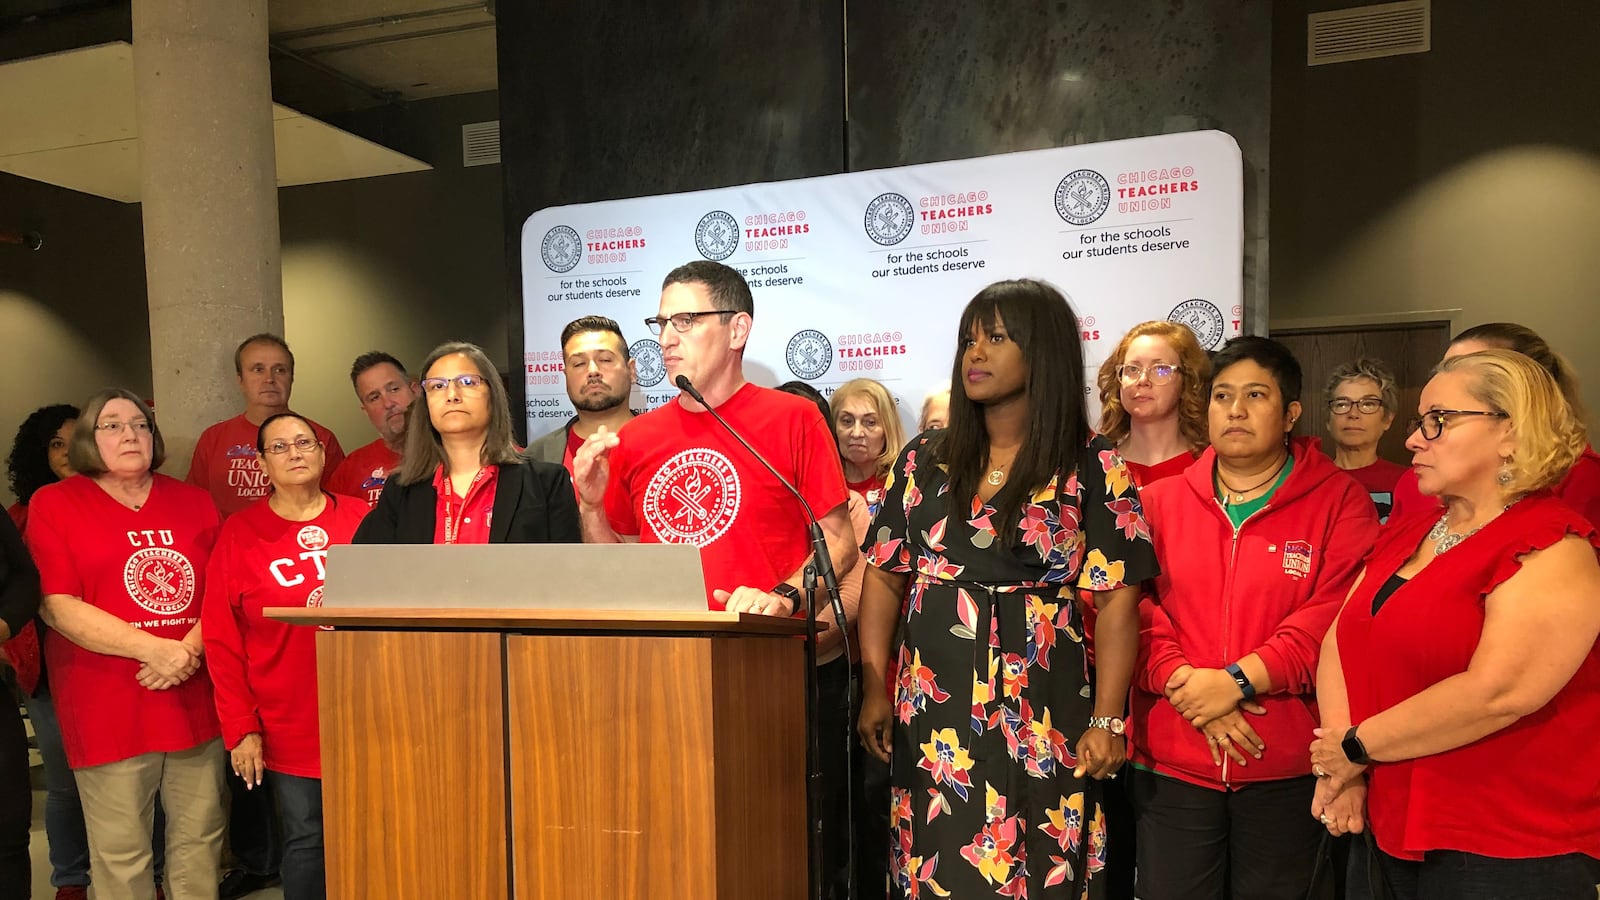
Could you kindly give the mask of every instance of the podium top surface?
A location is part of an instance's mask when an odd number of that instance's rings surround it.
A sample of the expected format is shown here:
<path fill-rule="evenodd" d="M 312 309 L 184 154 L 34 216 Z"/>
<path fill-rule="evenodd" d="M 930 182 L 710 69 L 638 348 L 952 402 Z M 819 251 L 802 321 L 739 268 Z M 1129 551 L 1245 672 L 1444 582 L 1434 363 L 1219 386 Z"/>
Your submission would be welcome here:
<path fill-rule="evenodd" d="M 755 636 L 792 636 L 805 634 L 805 619 L 708 610 L 635 610 L 484 608 L 386 608 L 273 607 L 262 610 L 265 617 L 294 624 L 411 631 L 452 630 L 562 632 L 641 632 L 706 633 Z"/>

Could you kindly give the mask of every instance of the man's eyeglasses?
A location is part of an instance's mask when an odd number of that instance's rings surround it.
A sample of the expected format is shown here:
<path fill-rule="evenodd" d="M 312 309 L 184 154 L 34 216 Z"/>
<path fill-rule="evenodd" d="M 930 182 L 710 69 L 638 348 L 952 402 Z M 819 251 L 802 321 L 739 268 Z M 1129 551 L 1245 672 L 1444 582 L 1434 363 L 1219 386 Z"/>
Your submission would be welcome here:
<path fill-rule="evenodd" d="M 263 448 L 267 454 L 280 455 L 287 453 L 291 447 L 303 453 L 309 452 L 321 444 L 318 440 L 308 437 L 300 437 L 291 442 L 280 440 L 268 444 Z"/>
<path fill-rule="evenodd" d="M 1132 364 L 1121 365 L 1116 371 L 1119 378 L 1123 384 L 1130 385 L 1136 384 L 1143 378 L 1147 376 L 1153 385 L 1164 385 L 1171 381 L 1181 371 L 1180 367 L 1167 364 L 1158 364 L 1147 367 L 1143 367 Z"/>
<path fill-rule="evenodd" d="M 151 433 L 152 429 L 150 423 L 142 419 L 129 422 L 111 421 L 96 424 L 94 427 L 96 431 L 113 436 L 121 435 L 125 429 L 131 429 L 135 435 L 141 436 Z"/>
<path fill-rule="evenodd" d="M 711 315 L 727 316 L 734 315 L 737 311 L 729 310 L 711 310 L 705 311 L 680 313 L 667 317 L 660 316 L 647 318 L 644 321 L 651 333 L 658 336 L 662 334 L 666 325 L 669 321 L 675 331 L 681 333 L 689 331 L 700 317 Z"/>
<path fill-rule="evenodd" d="M 486 379 L 482 376 L 468 373 L 455 376 L 451 378 L 436 377 L 423 379 L 421 385 L 424 391 L 429 394 L 437 394 L 445 392 L 451 384 L 455 384 L 464 393 L 472 393 L 485 389 L 487 385 Z"/>
<path fill-rule="evenodd" d="M 1429 411 L 1418 417 L 1412 419 L 1408 424 L 1406 435 L 1419 430 L 1424 440 L 1431 441 L 1439 438 L 1451 417 L 1462 416 L 1477 416 L 1499 418 L 1509 418 L 1507 413 L 1495 411 L 1438 409 Z"/>
<path fill-rule="evenodd" d="M 1353 408 L 1357 408 L 1362 415 L 1371 415 L 1377 413 L 1384 409 L 1383 401 L 1379 398 L 1366 397 L 1355 401 L 1342 398 L 1328 401 L 1327 406 L 1330 412 L 1335 415 L 1345 415 Z"/>

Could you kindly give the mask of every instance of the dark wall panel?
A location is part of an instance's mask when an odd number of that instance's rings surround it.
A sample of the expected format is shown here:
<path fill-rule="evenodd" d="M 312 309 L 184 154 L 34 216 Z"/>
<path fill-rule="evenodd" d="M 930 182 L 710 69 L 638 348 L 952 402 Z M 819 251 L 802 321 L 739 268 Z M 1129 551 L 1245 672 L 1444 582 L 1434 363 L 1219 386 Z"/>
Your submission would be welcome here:
<path fill-rule="evenodd" d="M 949 0 L 882 0 L 848 5 L 849 163 L 852 171 L 1209 128 L 1226 131 L 1239 142 L 1245 165 L 1245 287 L 1247 328 L 1264 322 L 1266 275 L 1266 207 L 1271 56 L 1271 6 L 1249 0 L 1196 0 L 1130 4 L 1119 0 L 1085 0 L 1027 4 L 978 4 Z"/>

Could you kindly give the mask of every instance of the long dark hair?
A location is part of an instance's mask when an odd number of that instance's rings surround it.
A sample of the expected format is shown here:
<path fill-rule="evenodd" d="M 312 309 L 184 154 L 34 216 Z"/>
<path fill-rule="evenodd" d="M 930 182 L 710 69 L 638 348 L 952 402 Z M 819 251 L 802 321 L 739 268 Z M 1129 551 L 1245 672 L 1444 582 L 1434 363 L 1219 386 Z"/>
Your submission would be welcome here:
<path fill-rule="evenodd" d="M 419 378 L 427 378 L 432 365 L 444 357 L 459 354 L 466 357 L 486 382 L 490 419 L 479 461 L 484 466 L 515 463 L 519 457 L 513 440 L 507 390 L 499 377 L 497 370 L 480 346 L 465 342 L 448 342 L 435 347 L 419 369 Z M 424 407 L 419 410 L 413 408 L 409 421 L 399 478 L 402 484 L 411 485 L 430 479 L 441 464 L 448 470 L 448 461 L 440 434 L 432 423 L 426 395 L 418 401 Z"/>
<path fill-rule="evenodd" d="M 49 465 L 48 450 L 50 442 L 65 423 L 76 420 L 81 412 L 71 404 L 56 404 L 39 408 L 30 414 L 19 428 L 7 461 L 10 489 L 20 503 L 26 505 L 37 490 L 59 480 Z"/>
<path fill-rule="evenodd" d="M 1091 433 L 1086 419 L 1084 362 L 1077 319 L 1067 299 L 1058 289 L 1035 279 L 999 281 L 981 290 L 965 308 L 960 319 L 951 376 L 950 420 L 947 428 L 932 439 L 927 452 L 932 462 L 948 466 L 952 512 L 963 516 L 989 464 L 989 440 L 982 405 L 968 398 L 963 363 L 964 349 L 975 324 L 987 335 L 1002 321 L 1005 333 L 1018 345 L 1029 367 L 1026 383 L 1029 408 L 1026 432 L 1006 484 L 990 501 L 1002 524 L 1016 521 L 1024 501 L 1060 473 L 1057 495 L 1077 466 Z M 999 530 L 1004 544 L 1009 547 L 1016 541 L 1016 529 L 1006 525 Z"/>

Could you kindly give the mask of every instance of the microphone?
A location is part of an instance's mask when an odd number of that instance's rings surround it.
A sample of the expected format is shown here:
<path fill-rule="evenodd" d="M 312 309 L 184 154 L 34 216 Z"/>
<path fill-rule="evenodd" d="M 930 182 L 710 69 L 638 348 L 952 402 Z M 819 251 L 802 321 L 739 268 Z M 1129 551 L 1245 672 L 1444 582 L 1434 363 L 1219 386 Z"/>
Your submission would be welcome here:
<path fill-rule="evenodd" d="M 791 483 L 757 451 L 709 404 L 692 383 L 688 376 L 679 374 L 674 381 L 675 385 L 706 409 L 721 426 L 733 437 L 781 484 L 797 499 L 808 520 L 808 528 L 813 545 L 818 576 L 829 591 L 831 602 L 839 627 L 845 632 L 848 650 L 848 636 L 842 602 L 839 598 L 837 578 L 819 521 L 805 498 L 797 488 Z"/>
<path fill-rule="evenodd" d="M 679 374 L 673 381 L 676 386 L 699 404 L 782 485 L 795 497 L 807 517 L 814 562 L 808 568 L 806 580 L 806 610 L 808 635 L 807 662 L 808 752 L 812 756 L 808 777 L 808 802 L 812 811 L 811 844 L 812 894 L 821 897 L 821 784 L 820 759 L 816 722 L 819 693 L 816 677 L 815 655 L 817 628 L 813 569 L 827 590 L 830 604 L 844 643 L 847 663 L 850 636 L 837 578 L 822 528 L 804 495 L 791 483 L 708 403 L 686 375 Z M 849 883 L 854 884 L 854 817 L 847 817 Z M 847 809 L 853 808 L 853 792 L 847 788 L 852 778 L 850 755 L 851 743 L 847 729 L 845 759 L 846 763 Z M 855 718 L 854 701 L 855 679 L 852 671 L 848 686 L 847 703 L 847 720 L 853 724 Z"/>

